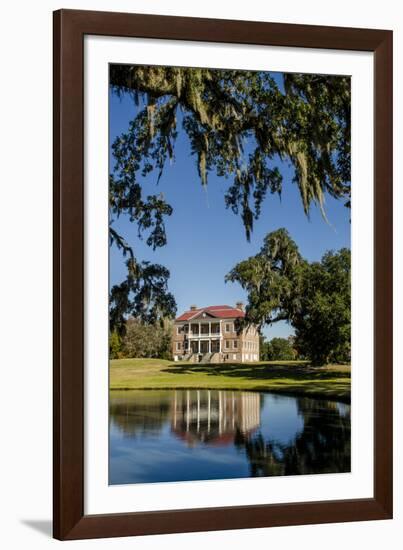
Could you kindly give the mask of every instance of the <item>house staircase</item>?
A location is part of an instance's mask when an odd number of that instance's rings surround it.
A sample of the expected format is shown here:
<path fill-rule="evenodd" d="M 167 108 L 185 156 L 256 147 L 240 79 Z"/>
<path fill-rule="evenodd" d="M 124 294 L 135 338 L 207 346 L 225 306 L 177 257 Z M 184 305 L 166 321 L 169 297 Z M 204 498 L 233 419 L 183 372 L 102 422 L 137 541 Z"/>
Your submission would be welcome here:
<path fill-rule="evenodd" d="M 219 353 L 216 352 L 212 353 L 206 353 L 202 355 L 195 353 L 191 352 L 183 356 L 182 361 L 185 362 L 193 362 L 191 363 L 198 362 L 203 364 L 214 363 L 219 363 Z"/>

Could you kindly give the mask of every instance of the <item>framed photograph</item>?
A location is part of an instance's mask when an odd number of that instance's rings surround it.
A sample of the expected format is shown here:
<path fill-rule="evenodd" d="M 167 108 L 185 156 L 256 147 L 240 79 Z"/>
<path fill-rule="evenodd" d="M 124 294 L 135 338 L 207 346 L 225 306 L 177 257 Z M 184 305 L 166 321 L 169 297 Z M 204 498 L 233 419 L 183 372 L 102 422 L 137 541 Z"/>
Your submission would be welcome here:
<path fill-rule="evenodd" d="M 383 519 L 392 518 L 392 31 L 66 10 L 54 12 L 54 535 L 58 540 Z"/>

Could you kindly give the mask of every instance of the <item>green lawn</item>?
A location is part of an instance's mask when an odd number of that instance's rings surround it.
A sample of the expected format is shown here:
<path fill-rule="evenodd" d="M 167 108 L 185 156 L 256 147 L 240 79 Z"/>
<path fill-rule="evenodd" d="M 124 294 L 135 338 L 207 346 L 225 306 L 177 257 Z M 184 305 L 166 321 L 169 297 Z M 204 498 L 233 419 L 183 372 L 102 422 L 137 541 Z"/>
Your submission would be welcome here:
<path fill-rule="evenodd" d="M 297 395 L 319 396 L 346 401 L 350 401 L 350 393 L 351 371 L 350 366 L 333 365 L 324 367 L 312 367 L 303 362 L 264 362 L 248 363 L 200 364 L 176 362 L 157 359 L 122 359 L 111 361 L 110 376 L 110 390 L 193 388 L 201 388 L 237 390 L 265 390 Z"/>

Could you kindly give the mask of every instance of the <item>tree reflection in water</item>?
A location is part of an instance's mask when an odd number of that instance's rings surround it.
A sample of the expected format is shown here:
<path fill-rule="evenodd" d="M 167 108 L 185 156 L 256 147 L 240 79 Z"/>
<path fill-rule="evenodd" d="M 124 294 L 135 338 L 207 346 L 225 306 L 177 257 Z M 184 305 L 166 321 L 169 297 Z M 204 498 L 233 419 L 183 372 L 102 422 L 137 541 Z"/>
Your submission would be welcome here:
<path fill-rule="evenodd" d="M 172 397 L 170 391 L 156 391 L 120 391 L 111 393 L 109 410 L 110 412 L 110 423 L 113 422 L 120 430 L 123 435 L 131 438 L 142 435 L 153 434 L 157 435 L 161 430 L 164 424 L 167 420 L 171 409 Z"/>
<path fill-rule="evenodd" d="M 344 472 L 350 472 L 351 441 L 350 434 L 350 407 L 336 402 L 305 398 L 297 398 L 298 413 L 304 418 L 304 425 L 303 429 L 290 444 L 285 445 L 273 440 L 265 440 L 260 432 L 252 437 L 247 437 L 239 431 L 234 442 L 239 447 L 245 449 L 250 465 L 251 477 Z"/>
<path fill-rule="evenodd" d="M 201 390 L 177 390 L 113 392 L 110 402 L 110 427 L 117 428 L 123 439 L 160 442 L 161 451 L 167 455 L 170 443 L 176 440 L 178 445 L 192 453 L 183 467 L 190 469 L 195 468 L 191 456 L 207 461 L 212 460 L 217 447 L 226 448 L 229 457 L 231 452 L 244 457 L 245 471 L 243 477 L 249 469 L 249 477 L 346 472 L 350 471 L 350 407 L 341 403 L 311 398 L 293 398 L 255 392 Z M 280 414 L 285 417 L 292 414 L 298 421 L 288 438 L 279 439 L 283 434 L 273 431 L 273 425 Z M 147 463 L 147 456 L 136 458 Z M 269 400 L 265 403 L 265 396 L 270 396 Z M 198 448 L 204 448 L 203 453 L 199 452 Z"/>

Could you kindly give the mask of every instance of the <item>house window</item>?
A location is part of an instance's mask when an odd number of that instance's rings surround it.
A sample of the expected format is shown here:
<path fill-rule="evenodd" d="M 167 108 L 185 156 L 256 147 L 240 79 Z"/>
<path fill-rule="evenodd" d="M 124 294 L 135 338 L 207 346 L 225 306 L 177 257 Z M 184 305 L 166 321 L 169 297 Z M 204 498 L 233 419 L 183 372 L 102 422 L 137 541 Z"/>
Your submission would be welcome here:
<path fill-rule="evenodd" d="M 214 334 L 219 334 L 220 332 L 220 324 L 218 323 L 211 323 L 211 333 Z"/>
<path fill-rule="evenodd" d="M 225 332 L 231 332 L 231 323 L 226 323 L 225 326 Z"/>
<path fill-rule="evenodd" d="M 239 341 L 235 340 L 233 342 L 233 347 L 234 349 L 238 349 L 238 342 Z"/>
<path fill-rule="evenodd" d="M 182 333 L 183 327 L 181 326 L 177 326 L 177 335 L 180 335 Z"/>
<path fill-rule="evenodd" d="M 220 350 L 220 342 L 217 338 L 217 340 L 211 340 L 211 352 L 214 353 L 218 353 Z"/>
<path fill-rule="evenodd" d="M 233 360 L 236 360 L 237 359 L 237 355 L 235 354 L 233 354 Z"/>
<path fill-rule="evenodd" d="M 181 342 L 176 342 L 176 351 L 180 351 L 181 349 Z"/>
<path fill-rule="evenodd" d="M 231 342 L 230 340 L 226 340 L 225 343 L 225 347 L 226 349 L 230 349 L 231 347 Z"/>

